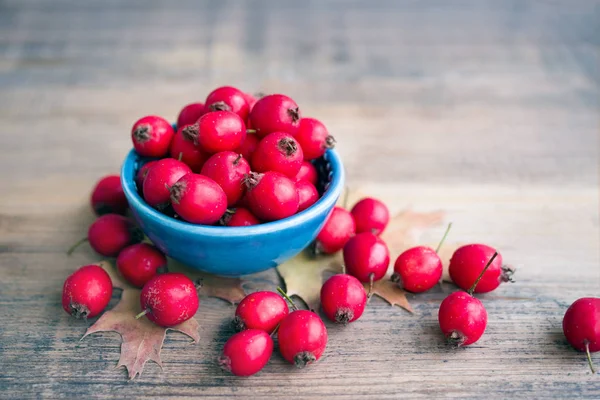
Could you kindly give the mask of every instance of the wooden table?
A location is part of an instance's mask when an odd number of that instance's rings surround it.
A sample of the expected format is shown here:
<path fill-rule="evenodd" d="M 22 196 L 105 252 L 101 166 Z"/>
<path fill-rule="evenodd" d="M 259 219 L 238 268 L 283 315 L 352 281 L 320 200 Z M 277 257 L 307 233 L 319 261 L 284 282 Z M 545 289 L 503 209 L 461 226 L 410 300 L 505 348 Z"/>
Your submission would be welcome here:
<path fill-rule="evenodd" d="M 568 347 L 560 326 L 565 309 L 578 297 L 600 295 L 599 159 L 600 83 L 600 1 L 292 1 L 157 1 L 105 2 L 3 0 L 0 9 L 0 398 L 168 397 L 317 398 L 459 397 L 464 398 L 600 398 L 600 375 L 591 376 L 583 355 Z M 141 377 L 128 383 L 124 369 L 114 369 L 121 345 L 116 334 L 103 334 L 79 342 L 87 324 L 69 319 L 59 306 L 62 281 L 74 268 L 100 259 L 87 248 L 68 258 L 64 250 L 84 234 L 93 217 L 87 201 L 92 184 L 105 173 L 116 173 L 131 144 L 127 131 L 138 116 L 155 113 L 173 118 L 184 103 L 203 99 L 208 90 L 225 83 L 251 90 L 288 93 L 299 102 L 305 114 L 320 117 L 338 139 L 351 185 L 385 200 L 395 212 L 410 206 L 419 211 L 443 210 L 454 224 L 451 241 L 492 243 L 518 270 L 518 282 L 481 297 L 489 312 L 488 330 L 476 345 L 455 351 L 443 345 L 437 324 L 437 307 L 444 295 L 439 289 L 411 298 L 415 316 L 375 298 L 360 321 L 345 328 L 329 326 L 331 339 L 322 362 L 303 370 L 295 370 L 276 355 L 260 375 L 245 380 L 220 373 L 214 362 L 228 334 L 224 328 L 234 309 L 219 299 L 203 299 L 199 314 L 202 342 L 191 348 L 183 335 L 169 334 L 163 350 L 164 372 L 150 362 Z M 444 228 L 427 231 L 422 241 L 436 241 Z M 275 284 L 278 276 L 273 271 L 264 275 Z"/>

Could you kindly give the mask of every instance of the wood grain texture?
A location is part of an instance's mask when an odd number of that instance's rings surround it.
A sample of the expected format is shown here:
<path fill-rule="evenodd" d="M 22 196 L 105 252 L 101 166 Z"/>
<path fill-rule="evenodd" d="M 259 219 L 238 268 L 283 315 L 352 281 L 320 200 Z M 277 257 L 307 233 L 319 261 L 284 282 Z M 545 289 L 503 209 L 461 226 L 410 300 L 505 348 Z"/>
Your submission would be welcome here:
<path fill-rule="evenodd" d="M 600 398 L 600 375 L 590 375 L 583 355 L 571 350 L 562 335 L 561 320 L 566 307 L 579 296 L 600 296 L 600 1 L 435 1 L 208 1 L 82 1 L 0 0 L 0 354 L 0 398 L 108 398 L 112 397 L 373 398 Z M 478 345 L 452 352 L 443 345 L 437 325 L 437 306 L 445 294 L 439 289 L 410 298 L 415 316 L 374 298 L 361 321 L 345 328 L 328 325 L 330 340 L 324 359 L 314 366 L 297 372 L 277 354 L 260 375 L 245 380 L 221 374 L 214 361 L 230 332 L 227 326 L 234 307 L 218 299 L 203 299 L 199 314 L 201 342 L 190 348 L 186 337 L 169 332 L 162 354 L 165 371 L 150 363 L 137 381 L 127 382 L 125 370 L 115 369 L 120 345 L 117 335 L 101 334 L 79 341 L 88 324 L 69 319 L 59 304 L 63 279 L 78 266 L 100 260 L 86 247 L 69 258 L 63 251 L 84 233 L 92 219 L 87 199 L 94 180 L 109 172 L 117 172 L 130 144 L 128 130 L 138 116 L 155 113 L 174 118 L 182 104 L 204 98 L 208 90 L 222 84 L 233 84 L 248 90 L 286 92 L 297 100 L 305 114 L 321 118 L 337 137 L 351 185 L 384 199 L 395 212 L 410 206 L 423 212 L 443 209 L 454 224 L 450 242 L 482 241 L 497 246 L 506 260 L 518 267 L 517 282 L 482 297 L 490 315 L 488 329 Z M 281 283 L 273 271 L 259 275 L 254 287 L 273 287 Z M 443 226 L 424 233 L 423 243 L 436 242 Z"/>

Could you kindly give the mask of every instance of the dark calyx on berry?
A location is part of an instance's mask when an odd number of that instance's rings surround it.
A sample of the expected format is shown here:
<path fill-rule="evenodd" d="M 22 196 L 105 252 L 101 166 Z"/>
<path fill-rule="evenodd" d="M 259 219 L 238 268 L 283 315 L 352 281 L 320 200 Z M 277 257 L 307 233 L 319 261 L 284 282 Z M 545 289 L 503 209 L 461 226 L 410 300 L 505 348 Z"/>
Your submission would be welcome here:
<path fill-rule="evenodd" d="M 193 142 L 196 146 L 198 144 L 199 130 L 199 126 L 196 122 L 196 124 L 190 125 L 187 126 L 182 129 L 182 135 L 185 140 Z"/>
<path fill-rule="evenodd" d="M 243 156 L 241 155 L 243 154 L 238 154 L 237 158 L 233 161 L 233 165 L 236 166 L 238 165 Z"/>
<path fill-rule="evenodd" d="M 325 144 L 324 147 L 328 149 L 331 149 L 335 147 L 336 141 L 334 137 L 330 135 L 328 135 L 325 140 Z"/>
<path fill-rule="evenodd" d="M 231 111 L 231 107 L 221 100 L 210 105 L 209 108 L 212 111 Z"/>
<path fill-rule="evenodd" d="M 299 109 L 298 107 L 294 108 L 291 108 L 287 110 L 287 111 L 291 118 L 293 123 L 294 123 L 298 122 L 300 118 Z"/>
<path fill-rule="evenodd" d="M 288 138 L 281 138 L 278 143 L 278 147 L 285 155 L 289 157 L 295 155 L 298 150 L 298 146 L 294 139 Z"/>
<path fill-rule="evenodd" d="M 226 211 L 219 221 L 219 225 L 226 226 L 228 224 L 235 213 L 235 210 L 229 209 L 226 210 Z"/>
<path fill-rule="evenodd" d="M 394 272 L 390 278 L 391 281 L 398 284 L 396 285 L 401 288 L 402 288 L 402 284 L 403 286 L 401 275 L 395 272 Z"/>
<path fill-rule="evenodd" d="M 335 316 L 335 322 L 339 324 L 346 325 L 354 318 L 354 314 L 352 310 L 348 308 L 341 308 L 336 311 Z"/>
<path fill-rule="evenodd" d="M 245 324 L 243 321 L 239 316 L 235 316 L 232 321 L 232 328 L 237 332 L 239 332 L 243 331 L 246 327 L 245 328 Z"/>
<path fill-rule="evenodd" d="M 178 204 L 182 197 L 186 187 L 186 183 L 184 182 L 176 182 L 174 185 L 169 188 L 171 200 L 176 203 Z"/>
<path fill-rule="evenodd" d="M 69 314 L 78 319 L 86 319 L 89 314 L 89 309 L 84 305 L 76 303 L 70 303 L 69 305 L 71 312 Z"/>
<path fill-rule="evenodd" d="M 299 368 L 303 368 L 312 363 L 316 361 L 316 357 L 310 352 L 306 351 L 298 353 L 294 357 L 294 362 L 295 366 Z"/>
<path fill-rule="evenodd" d="M 250 172 L 250 174 L 246 174 L 243 179 L 243 182 L 249 190 L 255 187 L 260 181 L 263 175 L 263 174 L 258 173 L 254 172 Z"/>
<path fill-rule="evenodd" d="M 453 331 L 447 338 L 447 343 L 453 346 L 459 347 L 464 343 L 466 339 L 464 335 L 457 331 Z"/>
<path fill-rule="evenodd" d="M 514 283 L 514 281 L 513 276 L 515 272 L 515 268 L 512 267 L 507 265 L 503 265 L 502 268 L 502 272 L 500 278 L 501 282 L 509 282 Z"/>
<path fill-rule="evenodd" d="M 228 357 L 224 355 L 221 355 L 218 360 L 219 365 L 222 369 L 226 371 L 231 372 L 231 359 Z"/>
<path fill-rule="evenodd" d="M 152 129 L 150 125 L 146 124 L 142 124 L 137 127 L 133 133 L 133 135 L 136 141 L 140 143 L 143 143 L 147 141 L 151 138 L 151 133 Z"/>

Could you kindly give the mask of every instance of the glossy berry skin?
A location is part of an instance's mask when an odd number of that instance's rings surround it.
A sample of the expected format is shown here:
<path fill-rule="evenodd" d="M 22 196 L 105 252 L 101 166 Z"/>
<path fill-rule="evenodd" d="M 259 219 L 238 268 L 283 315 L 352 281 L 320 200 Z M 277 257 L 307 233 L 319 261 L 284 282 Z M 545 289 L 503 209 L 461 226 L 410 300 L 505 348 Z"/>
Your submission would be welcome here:
<path fill-rule="evenodd" d="M 159 269 L 166 267 L 167 260 L 164 254 L 153 245 L 146 243 L 139 243 L 124 248 L 119 254 L 116 261 L 117 268 L 121 275 L 133 286 L 141 288 L 152 278 L 156 275 Z"/>
<path fill-rule="evenodd" d="M 329 278 L 321 288 L 320 297 L 322 309 L 327 318 L 336 323 L 345 325 L 360 318 L 364 311 L 367 301 L 367 294 L 363 286 L 359 280 L 352 276 L 347 274 L 337 274 Z"/>
<path fill-rule="evenodd" d="M 227 198 L 222 188 L 213 180 L 205 176 L 197 174 L 189 173 L 178 180 L 170 189 L 171 197 L 171 203 L 175 212 L 184 220 L 191 223 L 202 224 L 213 224 L 221 219 L 227 208 Z"/>
<path fill-rule="evenodd" d="M 476 342 L 484 333 L 487 323 L 487 312 L 481 301 L 463 291 L 457 291 L 446 297 L 442 302 L 439 309 L 438 316 L 439 324 L 442 331 L 449 343 L 458 346 L 465 346 Z"/>
<path fill-rule="evenodd" d="M 136 121 L 132 128 L 131 134 L 134 148 L 139 155 L 146 157 L 164 157 L 168 152 L 171 141 L 174 134 L 173 128 L 169 122 L 163 118 L 156 116 L 147 116 Z"/>
<path fill-rule="evenodd" d="M 352 209 L 351 212 L 356 223 L 356 233 L 369 232 L 379 236 L 384 230 L 389 222 L 390 217 L 388 207 L 382 202 L 373 198 L 364 198 L 357 203 Z"/>
<path fill-rule="evenodd" d="M 250 173 L 250 166 L 246 160 L 239 154 L 229 151 L 215 153 L 206 161 L 200 173 L 205 176 L 210 178 L 220 185 L 227 197 L 227 205 L 232 206 L 238 202 L 245 193 L 245 186 L 243 182 L 245 176 Z"/>
<path fill-rule="evenodd" d="M 171 158 L 167 158 L 158 161 L 149 169 L 144 180 L 143 187 L 143 193 L 145 201 L 151 206 L 157 208 L 163 208 L 170 203 L 170 192 L 169 188 L 175 184 L 182 176 L 192 172 L 189 166 L 182 162 Z"/>
<path fill-rule="evenodd" d="M 177 123 L 176 127 L 179 128 L 188 125 L 195 124 L 198 120 L 205 112 L 205 108 L 203 103 L 192 103 L 185 106 L 180 112 L 177 119 Z"/>
<path fill-rule="evenodd" d="M 200 146 L 203 150 L 209 153 L 217 153 L 223 151 L 232 151 L 239 147 L 244 141 L 246 137 L 246 128 L 243 120 L 237 114 L 227 111 L 210 112 L 202 116 L 198 121 L 198 134 L 197 139 Z"/>
<path fill-rule="evenodd" d="M 266 221 L 272 221 L 286 218 L 293 215 L 297 212 L 299 204 L 299 199 L 295 183 L 291 179 L 280 173 L 271 171 L 264 174 L 252 173 L 246 178 L 248 204 L 251 212 L 260 219 Z"/>
<path fill-rule="evenodd" d="M 332 254 L 342 249 L 351 237 L 353 237 L 355 233 L 355 225 L 353 217 L 348 211 L 341 207 L 335 206 L 323 227 L 316 238 L 316 247 L 318 252 L 328 254 Z"/>
<path fill-rule="evenodd" d="M 111 299 L 112 293 L 112 282 L 107 272 L 98 265 L 88 265 L 80 268 L 68 277 L 64 283 L 62 297 L 62 304 L 65 311 L 76 318 L 81 319 L 91 318 L 97 315 L 105 309 Z"/>
<path fill-rule="evenodd" d="M 443 270 L 442 263 L 440 258 L 434 249 L 424 246 L 418 246 L 409 249 L 400 254 L 396 260 L 394 266 L 394 274 L 391 278 L 398 282 L 398 286 L 410 292 L 417 293 L 424 292 L 434 287 L 441 279 Z"/>
<path fill-rule="evenodd" d="M 191 280 L 183 274 L 179 273 L 163 273 L 155 276 L 145 284 L 141 292 L 140 298 L 141 310 L 147 310 L 146 317 L 153 322 L 160 326 L 167 327 L 171 327 L 184 322 L 194 316 L 199 306 L 199 300 L 196 288 Z"/>
<path fill-rule="evenodd" d="M 579 351 L 586 351 L 586 344 L 590 353 L 600 351 L 600 298 L 589 297 L 587 298 L 581 298 L 575 301 L 567 310 L 563 319 L 563 330 L 566 338 L 573 348 Z"/>
<path fill-rule="evenodd" d="M 470 244 L 461 247 L 456 250 L 452 256 L 449 266 L 449 273 L 452 280 L 455 284 L 464 290 L 468 290 L 474 283 L 496 250 L 489 246 L 481 244 Z M 501 255 L 499 254 L 488 268 L 474 290 L 474 293 L 484 293 L 492 291 L 498 287 L 501 282 L 509 281 L 512 273 L 509 269 L 503 268 Z"/>
<path fill-rule="evenodd" d="M 181 161 L 190 167 L 192 172 L 199 173 L 203 165 L 210 155 L 202 150 L 195 142 L 195 130 L 193 125 L 182 125 L 177 131 L 173 137 L 170 147 L 169 153 L 172 158 Z"/>
<path fill-rule="evenodd" d="M 319 316 L 312 311 L 304 310 L 299 310 L 292 312 L 281 321 L 277 334 L 280 352 L 284 359 L 300 368 L 302 368 L 318 360 L 321 356 L 326 348 L 328 337 L 326 328 Z"/>
<path fill-rule="evenodd" d="M 314 185 L 306 181 L 303 180 L 296 182 L 299 199 L 299 203 L 298 212 L 305 210 L 311 206 L 319 199 L 319 195 Z"/>
<path fill-rule="evenodd" d="M 250 376 L 255 374 L 264 368 L 272 355 L 274 344 L 269 334 L 264 331 L 255 329 L 249 329 L 235 334 L 226 342 L 221 355 L 218 360 L 220 365 L 224 370 L 228 371 L 237 376 Z"/>
<path fill-rule="evenodd" d="M 295 178 L 301 167 L 303 158 L 303 152 L 297 141 L 290 134 L 283 132 L 273 132 L 265 137 L 261 140 L 252 156 L 251 164 L 254 172 L 263 172 L 272 171 L 279 172 L 291 178 Z"/>
<path fill-rule="evenodd" d="M 135 179 L 136 185 L 139 191 L 143 193 L 143 183 L 146 177 L 149 170 L 157 161 L 149 161 L 140 167 L 136 175 Z"/>
<path fill-rule="evenodd" d="M 244 92 L 243 94 L 246 101 L 249 107 L 250 112 L 258 100 L 259 95 L 256 96 L 252 94 Z"/>
<path fill-rule="evenodd" d="M 94 221 L 90 226 L 88 230 L 88 239 L 91 246 L 97 253 L 107 257 L 115 257 L 119 254 L 121 250 L 128 246 L 139 242 L 143 239 L 143 235 L 139 229 L 127 218 L 121 215 L 113 214 L 105 214 Z"/>
<path fill-rule="evenodd" d="M 232 212 L 227 211 L 221 220 L 222 224 L 226 226 L 233 227 L 251 226 L 260 224 L 260 220 L 253 215 L 247 208 L 238 207 Z"/>
<path fill-rule="evenodd" d="M 316 169 L 313 164 L 307 161 L 303 161 L 298 172 L 295 177 L 296 182 L 303 180 L 307 181 L 316 186 L 318 181 L 318 174 Z"/>
<path fill-rule="evenodd" d="M 243 121 L 247 120 L 249 112 L 249 106 L 246 100 L 246 94 L 233 87 L 225 86 L 213 90 L 208 96 L 205 103 L 207 112 L 214 111 L 229 111 L 237 114 Z"/>
<path fill-rule="evenodd" d="M 344 261 L 347 273 L 355 277 L 362 282 L 369 282 L 372 274 L 374 282 L 380 279 L 386 274 L 390 260 L 389 251 L 386 244 L 380 238 L 369 232 L 364 232 L 358 234 L 350 239 L 344 247 L 343 252 Z"/>
<path fill-rule="evenodd" d="M 264 331 L 268 333 L 272 333 L 282 319 L 289 314 L 288 307 L 285 301 L 279 294 L 269 291 L 259 291 L 248 295 L 238 304 L 233 322 L 233 326 L 238 332 L 247 329 L 256 329 Z"/>
<path fill-rule="evenodd" d="M 260 140 L 255 134 L 247 134 L 245 139 L 239 147 L 235 151 L 235 153 L 241 154 L 246 160 L 250 161 L 252 158 L 252 156 L 256 149 Z"/>
<path fill-rule="evenodd" d="M 122 188 L 119 175 L 109 175 L 98 181 L 92 192 L 91 199 L 91 204 L 94 211 L 97 215 L 101 215 L 109 213 L 124 214 L 128 208 L 128 203 Z"/>
<path fill-rule="evenodd" d="M 327 149 L 335 148 L 335 139 L 328 132 L 325 126 L 318 120 L 311 118 L 301 118 L 298 128 L 294 136 L 302 148 L 303 150 L 304 160 L 309 161 L 321 157 Z"/>
<path fill-rule="evenodd" d="M 294 135 L 298 128 L 301 116 L 298 106 L 292 99 L 284 95 L 278 94 L 272 94 L 260 98 L 255 104 L 250 114 L 250 123 L 258 136 L 263 137 L 271 133 L 280 131 Z"/>

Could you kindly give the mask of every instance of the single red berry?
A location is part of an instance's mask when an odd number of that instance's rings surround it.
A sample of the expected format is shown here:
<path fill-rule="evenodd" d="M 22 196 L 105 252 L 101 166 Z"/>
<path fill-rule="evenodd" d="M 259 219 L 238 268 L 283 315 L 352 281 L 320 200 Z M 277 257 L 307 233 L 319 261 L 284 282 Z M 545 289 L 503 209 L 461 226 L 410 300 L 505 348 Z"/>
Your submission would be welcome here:
<path fill-rule="evenodd" d="M 204 163 L 210 155 L 206 153 L 198 146 L 196 133 L 197 131 L 193 125 L 182 125 L 177 131 L 172 140 L 170 148 L 170 156 L 188 165 L 193 172 L 199 173 Z"/>
<path fill-rule="evenodd" d="M 139 155 L 147 157 L 164 157 L 168 152 L 170 143 L 174 133 L 173 129 L 170 123 L 163 118 L 156 116 L 147 116 L 140 119 L 133 125 L 132 132 L 132 139 L 134 148 Z"/>
<path fill-rule="evenodd" d="M 476 342 L 484 333 L 487 323 L 487 313 L 481 301 L 475 298 L 468 293 L 463 291 L 457 291 L 446 297 L 442 302 L 439 308 L 438 317 L 440 328 L 450 344 L 457 346 L 465 346 Z"/>
<path fill-rule="evenodd" d="M 289 312 L 286 301 L 277 293 L 269 291 L 260 291 L 248 295 L 238 304 L 232 324 L 235 330 L 240 331 L 247 329 L 257 329 L 262 330 L 268 333 L 272 333 L 283 318 L 287 316 Z"/>
<path fill-rule="evenodd" d="M 158 161 L 149 169 L 143 184 L 143 192 L 144 198 L 149 205 L 156 208 L 164 208 L 169 204 L 170 198 L 170 187 L 174 185 L 182 176 L 192 172 L 189 166 L 182 162 L 171 158 L 167 158 Z"/>
<path fill-rule="evenodd" d="M 292 99 L 284 95 L 278 94 L 263 96 L 256 102 L 250 114 L 250 121 L 252 126 L 260 137 L 264 137 L 270 133 L 279 131 L 294 134 L 298 128 L 301 116 L 298 106 Z"/>
<path fill-rule="evenodd" d="M 495 249 L 489 246 L 481 244 L 471 244 L 460 247 L 456 250 L 451 258 L 449 266 L 449 273 L 452 280 L 455 284 L 464 290 L 469 289 L 473 284 L 485 266 L 487 262 L 495 251 Z M 494 261 L 486 271 L 474 291 L 476 293 L 484 293 L 492 291 L 498 287 L 503 282 L 511 281 L 511 277 L 514 272 L 510 267 L 506 267 L 502 265 L 502 257 L 498 254 Z"/>
<path fill-rule="evenodd" d="M 227 198 L 225 193 L 221 187 L 213 180 L 205 176 L 197 174 L 189 173 L 180 178 L 170 189 L 171 197 L 171 203 L 175 212 L 184 220 L 191 223 L 202 224 L 212 224 L 220 220 L 227 208 Z"/>
<path fill-rule="evenodd" d="M 207 111 L 229 111 L 237 114 L 243 121 L 247 120 L 249 112 L 249 106 L 246 100 L 247 95 L 234 87 L 225 86 L 213 90 L 208 96 L 205 103 Z"/>
<path fill-rule="evenodd" d="M 330 136 L 325 126 L 318 120 L 311 118 L 301 118 L 297 131 L 294 136 L 303 150 L 304 160 L 312 160 L 323 156 L 326 150 L 334 148 L 336 142 L 333 136 Z"/>
<path fill-rule="evenodd" d="M 196 288 L 194 284 L 188 277 L 181 273 L 163 273 L 155 276 L 144 285 L 140 297 L 140 301 L 142 312 L 136 318 L 146 315 L 148 319 L 160 326 L 167 327 L 171 327 L 186 321 L 194 316 L 199 306 L 199 300 Z"/>
<path fill-rule="evenodd" d="M 104 310 L 110 301 L 112 294 L 112 282 L 107 272 L 98 265 L 87 265 L 80 268 L 68 277 L 64 283 L 62 297 L 62 304 L 65 311 L 76 318 L 83 319 L 94 317 Z"/>
<path fill-rule="evenodd" d="M 252 156 L 256 149 L 260 140 L 255 134 L 247 134 L 245 139 L 239 147 L 235 151 L 235 153 L 241 154 L 246 160 L 250 161 L 252 158 Z"/>
<path fill-rule="evenodd" d="M 386 227 L 389 221 L 389 211 L 386 205 L 382 202 L 373 198 L 364 198 L 357 203 L 352 209 L 351 212 L 355 220 L 357 233 L 370 232 L 376 235 L 380 235 Z"/>
<path fill-rule="evenodd" d="M 246 177 L 247 193 L 249 207 L 253 214 L 263 221 L 272 221 L 286 218 L 293 215 L 297 212 L 299 204 L 299 199 L 295 183 L 291 179 L 280 173 L 271 171 L 261 174 L 252 172 Z"/>
<path fill-rule="evenodd" d="M 587 298 L 581 298 L 575 301 L 567 310 L 563 319 L 563 331 L 568 342 L 578 351 L 586 351 L 588 360 L 592 373 L 596 373 L 592 362 L 590 353 L 596 352 L 600 351 L 600 298 L 589 297 Z"/>
<path fill-rule="evenodd" d="M 305 180 L 316 186 L 318 181 L 318 174 L 316 169 L 312 163 L 307 161 L 303 161 L 297 174 L 296 173 L 295 181 L 297 182 L 301 180 Z"/>
<path fill-rule="evenodd" d="M 93 209 L 97 215 L 101 215 L 109 213 L 124 214 L 128 208 L 128 203 L 122 188 L 119 175 L 109 175 L 98 181 L 91 195 L 91 204 Z"/>
<path fill-rule="evenodd" d="M 179 128 L 188 125 L 195 124 L 198 120 L 205 112 L 205 108 L 203 103 L 192 103 L 185 106 L 180 112 L 177 119 L 177 123 L 176 127 Z"/>
<path fill-rule="evenodd" d="M 324 314 L 333 322 L 345 325 L 360 318 L 364 311 L 367 301 L 367 294 L 363 286 L 359 280 L 352 276 L 347 274 L 337 274 L 329 278 L 324 284 L 321 289 L 320 296 L 321 304 Z"/>
<path fill-rule="evenodd" d="M 296 182 L 297 192 L 298 190 L 299 203 L 298 212 L 305 210 L 311 206 L 319 199 L 319 195 L 317 190 L 314 185 L 306 181 L 303 180 Z"/>
<path fill-rule="evenodd" d="M 94 250 L 101 255 L 108 257 L 115 257 L 119 254 L 121 250 L 130 245 L 140 242 L 143 238 L 143 233 L 127 218 L 121 215 L 113 214 L 105 214 L 94 221 L 89 227 L 87 239 Z M 69 252 L 70 253 L 74 250 L 74 246 Z"/>
<path fill-rule="evenodd" d="M 391 279 L 398 282 L 398 286 L 410 292 L 417 293 L 424 292 L 434 287 L 440 281 L 443 270 L 442 263 L 440 258 L 434 249 L 424 246 L 418 246 L 408 249 L 399 255 L 394 265 L 394 274 Z"/>
<path fill-rule="evenodd" d="M 116 261 L 117 268 L 121 275 L 132 285 L 141 288 L 147 282 L 157 274 L 160 269 L 165 268 L 167 264 L 167 260 L 164 254 L 153 245 L 146 243 L 139 243 L 124 248 L 119 254 Z"/>
<path fill-rule="evenodd" d="M 302 164 L 302 150 L 295 139 L 289 134 L 282 132 L 274 132 L 263 138 L 259 143 L 252 157 L 251 163 L 252 167 L 255 172 L 263 172 L 272 171 L 279 172 L 291 178 L 295 178 Z"/>
<path fill-rule="evenodd" d="M 268 333 L 264 331 L 255 329 L 250 329 L 235 334 L 226 342 L 221 355 L 218 361 L 220 365 L 224 370 L 228 371 L 237 376 L 251 376 L 263 369 L 268 362 L 272 354 L 274 345 L 272 340 Z"/>
<path fill-rule="evenodd" d="M 306 310 L 300 310 L 292 312 L 281 321 L 278 332 L 278 340 L 280 352 L 284 359 L 300 368 L 302 368 L 318 360 L 321 356 L 326 348 L 328 336 L 326 328 L 319 316 L 313 312 Z"/>
<path fill-rule="evenodd" d="M 386 274 L 390 260 L 388 248 L 384 241 L 370 232 L 364 232 L 358 234 L 350 239 L 344 247 L 343 252 L 344 263 L 346 267 L 347 273 L 355 277 L 362 282 L 376 281 L 382 278 Z"/>
<path fill-rule="evenodd" d="M 221 224 L 225 226 L 234 227 L 247 226 L 251 226 L 260 224 L 260 220 L 253 215 L 248 209 L 242 207 L 238 207 L 231 211 L 228 210 L 221 219 Z"/>
<path fill-rule="evenodd" d="M 227 197 L 227 205 L 232 206 L 238 202 L 244 194 L 245 190 L 245 186 L 243 182 L 245 176 L 250 173 L 250 166 L 246 160 L 239 154 L 229 151 L 224 151 L 212 155 L 206 162 L 202 168 L 201 174 L 214 180 L 223 190 Z"/>
<path fill-rule="evenodd" d="M 216 111 L 205 114 L 198 120 L 197 135 L 197 139 L 199 144 L 202 149 L 209 153 L 215 153 L 223 151 L 232 151 L 239 147 L 244 142 L 246 135 L 246 128 L 243 120 L 237 114 L 227 111 Z"/>
<path fill-rule="evenodd" d="M 135 179 L 137 187 L 140 192 L 143 192 L 143 184 L 149 169 L 158 161 L 149 161 L 141 166 L 138 171 Z"/>
<path fill-rule="evenodd" d="M 328 254 L 334 253 L 342 249 L 348 241 L 355 233 L 355 223 L 353 217 L 348 211 L 341 207 L 335 206 L 327 220 L 324 226 L 319 233 L 316 239 L 316 248 L 317 252 Z"/>

